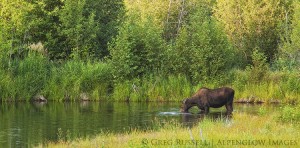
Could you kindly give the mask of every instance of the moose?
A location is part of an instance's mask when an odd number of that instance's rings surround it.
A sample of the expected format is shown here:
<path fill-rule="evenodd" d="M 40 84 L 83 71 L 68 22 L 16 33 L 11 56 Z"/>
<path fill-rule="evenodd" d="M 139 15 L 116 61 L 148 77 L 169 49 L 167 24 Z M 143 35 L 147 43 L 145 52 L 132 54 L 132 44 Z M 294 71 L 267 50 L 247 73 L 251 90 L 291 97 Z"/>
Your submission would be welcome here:
<path fill-rule="evenodd" d="M 228 87 L 224 87 L 213 89 L 211 89 L 203 87 L 204 88 L 200 88 L 192 97 L 184 99 L 182 103 L 181 110 L 181 112 L 188 112 L 188 111 L 191 107 L 196 106 L 203 112 L 206 114 L 210 113 L 209 112 L 209 108 L 211 107 L 214 108 L 218 108 L 223 106 L 225 105 L 227 111 L 226 113 L 227 115 L 231 115 L 233 110 L 233 105 L 234 91 L 233 89 Z"/>

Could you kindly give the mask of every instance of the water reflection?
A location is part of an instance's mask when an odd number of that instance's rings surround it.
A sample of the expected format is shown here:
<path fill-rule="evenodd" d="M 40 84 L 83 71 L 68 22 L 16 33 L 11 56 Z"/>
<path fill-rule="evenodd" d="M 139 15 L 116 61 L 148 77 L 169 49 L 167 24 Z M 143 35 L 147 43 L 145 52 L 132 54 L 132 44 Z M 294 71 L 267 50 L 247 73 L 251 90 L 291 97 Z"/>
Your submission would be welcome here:
<path fill-rule="evenodd" d="M 224 112 L 212 112 L 208 114 L 199 113 L 197 114 L 182 114 L 181 117 L 182 120 L 181 121 L 184 126 L 192 127 L 198 123 L 205 119 L 208 119 L 214 121 L 219 121 L 230 122 L 232 118 L 233 115 L 226 115 L 226 111 Z"/>
<path fill-rule="evenodd" d="M 200 122 L 205 118 L 209 118 L 215 120 L 227 121 L 225 114 L 226 108 L 212 109 L 208 115 L 198 114 L 199 110 L 196 108 L 191 109 L 191 113 L 185 114 L 179 112 L 179 103 L 123 103 L 101 102 L 84 102 L 72 102 L 56 103 L 50 102 L 44 103 L 33 102 L 35 103 L 4 103 L 0 104 L 0 147 L 31 147 L 39 143 L 50 141 L 57 141 L 59 138 L 58 133 L 61 129 L 61 136 L 74 138 L 79 137 L 93 136 L 106 131 L 119 133 L 128 131 L 132 129 L 151 129 L 156 127 L 158 122 L 178 121 L 184 126 L 192 126 Z M 257 114 L 261 106 L 255 106 L 239 105 L 235 104 L 233 116 L 235 112 L 246 112 L 250 114 Z M 276 109 L 276 107 L 269 109 L 272 110 Z"/>

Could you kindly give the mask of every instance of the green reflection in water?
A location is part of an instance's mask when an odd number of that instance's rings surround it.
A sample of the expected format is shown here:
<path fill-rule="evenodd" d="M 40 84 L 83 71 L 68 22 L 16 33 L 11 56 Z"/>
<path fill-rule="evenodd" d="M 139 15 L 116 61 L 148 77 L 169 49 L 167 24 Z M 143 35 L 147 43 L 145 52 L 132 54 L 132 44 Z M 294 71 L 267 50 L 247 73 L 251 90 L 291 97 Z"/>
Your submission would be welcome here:
<path fill-rule="evenodd" d="M 49 102 L 45 104 L 18 103 L 4 103 L 0 104 L 0 147 L 31 147 L 40 143 L 50 141 L 56 141 L 60 139 L 76 138 L 81 137 L 91 137 L 102 132 L 113 132 L 117 133 L 130 131 L 132 129 L 137 129 L 141 130 L 154 129 L 161 124 L 173 120 L 183 123 L 183 125 L 191 125 L 200 121 L 203 116 L 196 114 L 199 110 L 195 108 L 190 109 L 193 114 L 185 115 L 179 114 L 179 103 L 126 103 L 92 102 L 73 102 L 59 103 Z M 241 105 L 235 104 L 235 111 L 240 112 L 247 112 L 251 114 L 257 114 L 261 106 L 255 105 Z M 207 116 L 214 118 L 222 118 L 225 112 L 225 107 L 218 109 L 211 109 L 211 113 Z M 266 109 L 266 111 L 273 110 L 277 108 L 273 106 Z"/>

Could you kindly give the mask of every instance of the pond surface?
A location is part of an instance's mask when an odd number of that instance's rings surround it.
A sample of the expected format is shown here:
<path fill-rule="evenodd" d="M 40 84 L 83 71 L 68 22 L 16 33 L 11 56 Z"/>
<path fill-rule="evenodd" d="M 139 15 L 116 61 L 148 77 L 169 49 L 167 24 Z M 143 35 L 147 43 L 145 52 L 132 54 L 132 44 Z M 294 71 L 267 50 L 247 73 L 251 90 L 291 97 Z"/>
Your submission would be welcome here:
<path fill-rule="evenodd" d="M 203 117 L 203 115 L 196 114 L 199 110 L 195 107 L 191 109 L 192 114 L 183 114 L 179 112 L 180 103 L 123 103 L 93 102 L 57 103 L 49 102 L 45 104 L 21 103 L 4 103 L 0 104 L 0 147 L 31 147 L 43 142 L 52 141 L 56 141 L 60 139 L 84 137 L 92 137 L 102 132 L 113 132 L 118 133 L 130 131 L 132 129 L 144 130 L 153 129 L 166 122 L 172 121 L 176 121 L 180 123 L 184 126 L 190 126 L 194 123 L 200 122 Z M 234 104 L 234 112 L 245 112 L 251 114 L 258 114 L 258 112 L 262 106 L 260 105 Z M 225 107 L 218 109 L 211 109 L 208 117 L 213 118 L 223 118 L 226 111 Z M 274 110 L 279 107 L 274 106 L 268 106 L 267 110 Z"/>

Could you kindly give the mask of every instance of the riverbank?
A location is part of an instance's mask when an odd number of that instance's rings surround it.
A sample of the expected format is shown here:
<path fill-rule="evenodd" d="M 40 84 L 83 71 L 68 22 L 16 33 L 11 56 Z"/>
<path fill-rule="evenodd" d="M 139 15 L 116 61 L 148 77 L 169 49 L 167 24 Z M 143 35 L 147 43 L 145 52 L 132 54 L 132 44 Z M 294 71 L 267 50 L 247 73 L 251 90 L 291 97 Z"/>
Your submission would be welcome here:
<path fill-rule="evenodd" d="M 94 138 L 80 139 L 69 141 L 60 140 L 59 142 L 50 142 L 43 145 L 39 145 L 38 147 L 45 147 L 43 146 L 52 147 L 196 147 L 243 147 L 265 147 L 269 146 L 276 147 L 300 147 L 300 138 L 299 125 L 295 122 L 283 122 L 280 118 L 280 114 L 277 112 L 265 112 L 261 111 L 258 115 L 248 115 L 250 114 L 235 112 L 231 120 L 225 117 L 215 120 L 205 118 L 198 124 L 190 128 L 185 128 L 173 121 L 161 126 L 157 130 L 139 131 L 138 130 L 122 134 L 102 133 L 95 137 Z"/>
<path fill-rule="evenodd" d="M 181 74 L 165 75 L 166 74 L 155 73 L 132 79 L 124 80 L 116 80 L 112 74 L 112 67 L 109 62 L 98 62 L 75 60 L 71 60 L 61 63 L 56 63 L 38 54 L 33 54 L 21 60 L 11 61 L 11 65 L 2 65 L 0 72 L 0 91 L 1 89 L 0 100 L 4 102 L 25 101 L 29 102 L 36 98 L 45 99 L 52 101 L 78 101 L 82 100 L 97 101 L 143 102 L 179 102 L 195 93 L 201 87 L 215 88 L 225 86 L 232 87 L 235 91 L 235 102 L 258 103 L 282 103 L 295 104 L 299 102 L 300 94 L 300 78 L 297 70 L 291 71 L 284 70 L 278 71 L 270 71 L 272 70 L 263 71 L 263 77 L 257 78 L 255 75 L 257 69 L 236 70 L 234 69 L 229 72 L 210 79 L 205 79 L 196 81 L 187 76 Z"/>

